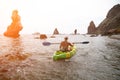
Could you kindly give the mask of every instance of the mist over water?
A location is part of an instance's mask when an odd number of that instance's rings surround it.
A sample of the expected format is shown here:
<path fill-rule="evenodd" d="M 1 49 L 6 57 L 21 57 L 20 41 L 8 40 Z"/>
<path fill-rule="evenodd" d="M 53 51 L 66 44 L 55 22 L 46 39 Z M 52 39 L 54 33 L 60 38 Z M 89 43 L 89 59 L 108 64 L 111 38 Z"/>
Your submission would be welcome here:
<path fill-rule="evenodd" d="M 107 36 L 103 36 L 91 37 L 88 35 L 55 35 L 55 38 L 50 38 L 51 35 L 47 35 L 48 38 L 45 40 L 37 39 L 34 37 L 39 37 L 39 35 L 21 35 L 20 37 L 15 39 L 2 36 L 0 36 L 0 63 L 1 63 L 0 70 L 0 80 L 119 80 L 120 78 L 120 40 L 116 39 L 113 39 Z M 53 42 L 57 43 L 61 42 L 64 38 L 66 36 L 68 36 L 70 42 L 80 42 L 89 41 L 89 44 L 75 44 L 77 48 L 77 52 L 76 53 L 72 58 L 67 61 L 63 60 L 55 61 L 53 61 L 52 56 L 54 52 L 55 51 L 59 49 L 59 44 L 52 44 L 49 46 L 45 46 L 41 44 L 45 41 L 47 41 L 53 43 Z M 17 61 L 4 61 L 8 59 L 5 59 L 1 57 L 1 56 L 7 54 L 25 54 L 28 53 L 32 55 L 27 58 L 27 59 L 21 61 L 15 60 Z M 120 37 L 119 35 L 116 36 Z"/>

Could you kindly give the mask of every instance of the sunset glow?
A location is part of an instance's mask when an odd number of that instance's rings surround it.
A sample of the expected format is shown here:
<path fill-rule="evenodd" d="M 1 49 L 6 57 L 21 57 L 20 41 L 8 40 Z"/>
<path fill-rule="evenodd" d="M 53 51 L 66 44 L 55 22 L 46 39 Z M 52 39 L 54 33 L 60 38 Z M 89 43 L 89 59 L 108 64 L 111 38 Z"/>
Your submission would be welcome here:
<path fill-rule="evenodd" d="M 112 7 L 120 2 L 119 0 L 58 0 L 19 0 L 0 0 L 0 21 L 0 33 L 2 34 L 6 29 L 9 24 L 10 26 L 11 20 L 11 18 L 12 10 L 17 9 L 19 12 L 20 17 L 21 15 L 21 23 L 23 26 L 23 30 L 20 32 L 23 34 L 38 32 L 43 33 L 52 34 L 54 29 L 57 28 L 60 33 L 73 33 L 74 29 L 78 29 L 78 33 L 86 33 L 87 31 L 87 27 L 92 19 L 97 27 L 104 18 L 105 18 L 107 13 Z"/>

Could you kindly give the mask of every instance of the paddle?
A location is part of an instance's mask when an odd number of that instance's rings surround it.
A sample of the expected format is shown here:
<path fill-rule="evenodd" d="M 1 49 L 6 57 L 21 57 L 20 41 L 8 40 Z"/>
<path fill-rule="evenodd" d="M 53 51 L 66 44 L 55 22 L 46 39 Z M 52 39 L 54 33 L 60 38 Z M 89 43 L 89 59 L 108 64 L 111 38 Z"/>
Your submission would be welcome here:
<path fill-rule="evenodd" d="M 56 43 L 46 42 L 41 43 L 45 46 L 50 46 L 52 44 L 59 44 L 61 43 Z M 89 42 L 90 41 L 86 41 L 82 42 L 72 42 L 75 44 L 88 44 Z"/>

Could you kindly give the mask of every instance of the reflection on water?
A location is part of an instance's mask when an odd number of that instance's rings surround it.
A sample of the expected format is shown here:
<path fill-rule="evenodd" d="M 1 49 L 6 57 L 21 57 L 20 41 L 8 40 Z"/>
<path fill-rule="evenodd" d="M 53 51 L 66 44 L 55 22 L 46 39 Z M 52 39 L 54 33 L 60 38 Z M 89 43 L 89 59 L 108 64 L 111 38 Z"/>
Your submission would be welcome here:
<path fill-rule="evenodd" d="M 21 38 L 16 38 L 18 39 L 12 39 L 10 40 L 11 46 L 10 52 L 11 51 L 14 53 L 21 53 L 22 51 L 22 46 L 21 45 L 22 41 L 21 43 Z"/>
<path fill-rule="evenodd" d="M 11 38 L 5 37 L 1 37 L 0 44 L 1 44 L 0 47 L 1 51 L 0 49 L 0 54 L 7 54 L 14 53 L 18 53 L 22 52 L 22 46 L 21 45 L 22 41 L 21 43 L 21 38 Z"/>

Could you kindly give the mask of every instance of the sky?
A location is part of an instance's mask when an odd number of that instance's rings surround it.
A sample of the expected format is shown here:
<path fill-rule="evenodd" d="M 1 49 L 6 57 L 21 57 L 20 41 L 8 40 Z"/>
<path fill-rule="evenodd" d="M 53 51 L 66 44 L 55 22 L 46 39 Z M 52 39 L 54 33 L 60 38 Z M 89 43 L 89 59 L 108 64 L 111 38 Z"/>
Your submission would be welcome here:
<path fill-rule="evenodd" d="M 19 15 L 21 16 L 21 23 L 23 27 L 23 30 L 19 33 L 24 34 L 31 34 L 35 32 L 38 32 L 42 34 L 53 34 L 54 29 L 57 28 L 60 33 L 64 34 L 68 34 L 73 33 L 76 28 L 77 30 L 77 32 L 81 34 L 83 34 L 87 33 L 87 29 L 89 25 L 90 21 L 94 21 L 95 25 L 98 26 L 105 18 L 108 12 L 114 5 L 119 4 L 120 4 L 120 0 L 0 0 L 0 34 L 3 34 L 6 30 L 9 24 L 10 26 L 11 22 L 11 17 L 12 11 L 16 9 L 19 11 Z"/>

